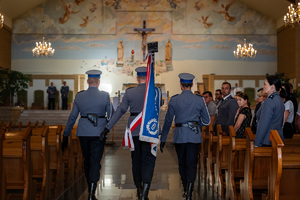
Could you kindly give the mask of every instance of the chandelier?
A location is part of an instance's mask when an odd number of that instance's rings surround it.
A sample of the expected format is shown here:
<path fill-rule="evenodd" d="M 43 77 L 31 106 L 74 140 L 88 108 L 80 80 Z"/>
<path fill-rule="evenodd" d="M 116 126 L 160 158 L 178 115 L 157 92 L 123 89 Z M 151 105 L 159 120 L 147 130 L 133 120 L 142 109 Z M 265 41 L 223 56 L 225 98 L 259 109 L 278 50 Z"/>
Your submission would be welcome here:
<path fill-rule="evenodd" d="M 284 17 L 284 22 L 286 27 L 288 26 L 295 27 L 295 25 L 300 23 L 300 2 L 298 2 L 298 6 L 294 6 L 292 3 L 290 6 L 288 6 L 289 11 L 288 12 Z"/>
<path fill-rule="evenodd" d="M 32 50 L 34 58 L 35 57 L 39 57 L 43 56 L 48 57 L 52 57 L 54 54 L 55 49 L 52 49 L 50 41 L 47 45 L 47 42 L 45 42 L 44 29 L 44 23 L 45 23 L 44 19 L 43 19 L 42 23 L 43 23 L 43 38 L 42 42 L 36 42 L 36 47 Z M 44 18 L 45 2 L 44 0 L 44 3 L 43 8 L 44 6 L 43 13 L 43 17 Z"/>
<path fill-rule="evenodd" d="M 257 51 L 253 48 L 253 44 L 249 43 L 249 45 L 247 45 L 246 40 L 246 38 L 244 38 L 244 43 L 243 45 L 239 44 L 237 46 L 237 50 L 233 52 L 236 59 L 237 58 L 255 58 L 256 56 Z"/>
<path fill-rule="evenodd" d="M 244 40 L 244 44 L 238 44 L 237 46 L 237 50 L 235 51 L 233 51 L 235 58 L 255 58 L 256 56 L 257 51 L 253 48 L 253 44 L 249 43 L 247 46 L 246 39 L 246 23 L 247 25 L 246 16 L 246 0 L 245 1 L 245 20 L 243 24 L 244 26 L 244 33 L 245 35 Z"/>
<path fill-rule="evenodd" d="M 0 12 L 0 27 L 1 29 L 4 25 L 4 14 L 3 16 Z"/>

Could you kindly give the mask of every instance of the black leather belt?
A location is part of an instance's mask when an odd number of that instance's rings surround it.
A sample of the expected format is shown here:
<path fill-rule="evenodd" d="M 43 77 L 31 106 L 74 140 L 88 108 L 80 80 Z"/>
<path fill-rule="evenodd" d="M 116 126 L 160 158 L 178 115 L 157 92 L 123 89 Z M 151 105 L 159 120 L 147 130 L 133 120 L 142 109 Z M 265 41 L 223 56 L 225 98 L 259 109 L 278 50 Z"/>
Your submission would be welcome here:
<path fill-rule="evenodd" d="M 106 116 L 98 116 L 98 118 L 106 118 Z M 81 118 L 89 118 L 86 116 L 81 116 Z"/>
<path fill-rule="evenodd" d="M 185 124 L 177 123 L 176 122 L 175 127 L 188 127 L 188 124 Z"/>
<path fill-rule="evenodd" d="M 141 113 L 130 113 L 130 116 L 137 116 Z"/>

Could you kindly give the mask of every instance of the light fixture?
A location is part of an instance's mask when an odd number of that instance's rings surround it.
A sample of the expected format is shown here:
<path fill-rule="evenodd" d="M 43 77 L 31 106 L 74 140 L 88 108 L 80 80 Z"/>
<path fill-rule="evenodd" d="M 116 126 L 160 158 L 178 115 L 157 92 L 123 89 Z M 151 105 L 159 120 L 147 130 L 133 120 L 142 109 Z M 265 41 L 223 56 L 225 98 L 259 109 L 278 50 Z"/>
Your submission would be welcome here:
<path fill-rule="evenodd" d="M 246 39 L 246 23 L 247 25 L 246 16 L 246 0 L 245 1 L 245 20 L 243 24 L 244 26 L 244 35 L 245 33 L 244 40 L 244 44 L 238 44 L 237 46 L 237 50 L 235 51 L 233 51 L 235 58 L 255 58 L 256 56 L 257 51 L 253 48 L 253 44 L 249 43 L 247 46 Z"/>
<path fill-rule="evenodd" d="M 4 25 L 4 14 L 3 16 L 0 12 L 0 27 L 1 29 Z"/>
<path fill-rule="evenodd" d="M 45 24 L 44 18 L 45 2 L 45 0 L 44 1 L 44 3 L 43 8 L 44 6 L 43 13 L 43 22 L 42 20 L 43 26 L 43 38 L 42 42 L 36 42 L 36 47 L 32 50 L 34 58 L 35 57 L 39 57 L 43 56 L 48 57 L 52 57 L 54 55 L 54 51 L 56 50 L 52 49 L 50 41 L 49 43 L 45 42 L 44 29 L 44 22 Z"/>
<path fill-rule="evenodd" d="M 288 6 L 288 10 L 289 10 L 285 16 L 284 17 L 284 21 L 286 28 L 287 26 L 294 27 L 295 27 L 295 25 L 300 23 L 300 2 L 298 2 L 298 6 L 294 6 L 294 4 L 290 4 L 292 5 Z"/>

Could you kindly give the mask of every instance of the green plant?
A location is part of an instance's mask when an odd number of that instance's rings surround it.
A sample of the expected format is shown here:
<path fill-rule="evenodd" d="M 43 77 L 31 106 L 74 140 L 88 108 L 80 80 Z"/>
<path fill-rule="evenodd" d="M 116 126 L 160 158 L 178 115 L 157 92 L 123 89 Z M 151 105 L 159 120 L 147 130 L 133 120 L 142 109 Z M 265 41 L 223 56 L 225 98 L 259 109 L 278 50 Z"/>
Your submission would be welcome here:
<path fill-rule="evenodd" d="M 13 100 L 13 96 L 19 92 L 24 91 L 26 90 L 24 89 L 28 89 L 28 85 L 32 78 L 30 74 L 24 74 L 18 71 L 6 69 L 2 69 L 4 70 L 0 70 L 0 101 L 7 103 L 9 102 L 9 99 L 11 99 L 11 104 Z"/>

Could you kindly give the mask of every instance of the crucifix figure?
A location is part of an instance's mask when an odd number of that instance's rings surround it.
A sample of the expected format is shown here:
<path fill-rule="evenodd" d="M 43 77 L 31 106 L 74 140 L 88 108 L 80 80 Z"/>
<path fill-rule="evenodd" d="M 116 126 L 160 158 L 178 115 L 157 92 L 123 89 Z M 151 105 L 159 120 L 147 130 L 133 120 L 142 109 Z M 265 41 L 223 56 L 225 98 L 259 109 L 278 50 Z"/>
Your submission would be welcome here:
<path fill-rule="evenodd" d="M 150 36 L 151 32 L 155 31 L 155 28 L 146 28 L 146 22 L 144 19 L 143 24 L 143 28 L 134 28 L 134 31 L 137 31 L 140 36 L 141 34 L 142 38 L 142 42 L 141 47 L 143 54 L 143 62 L 145 62 L 146 58 L 147 42 L 147 38 L 149 34 Z"/>

